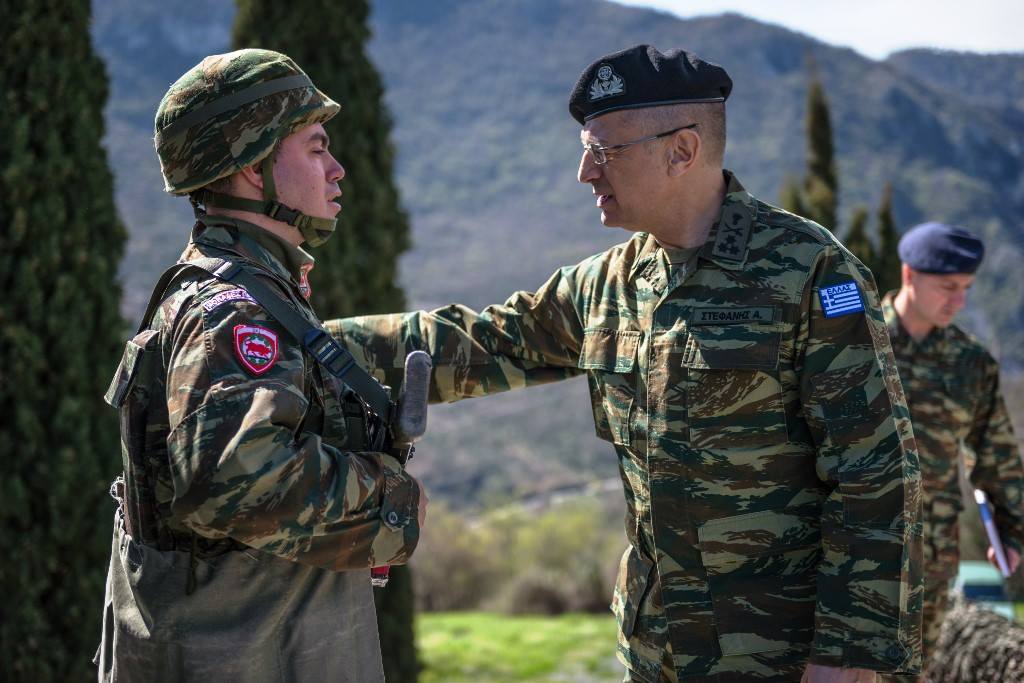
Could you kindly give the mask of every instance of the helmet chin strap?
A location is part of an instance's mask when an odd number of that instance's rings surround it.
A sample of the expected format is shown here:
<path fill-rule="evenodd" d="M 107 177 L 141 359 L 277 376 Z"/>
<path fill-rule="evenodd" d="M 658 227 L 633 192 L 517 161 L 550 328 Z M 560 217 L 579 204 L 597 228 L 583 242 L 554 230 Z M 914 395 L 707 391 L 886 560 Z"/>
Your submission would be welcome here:
<path fill-rule="evenodd" d="M 273 176 L 273 168 L 276 151 L 276 147 L 261 163 L 261 172 L 263 179 L 263 201 L 248 199 L 202 189 L 193 193 L 192 198 L 195 211 L 199 211 L 196 204 L 263 214 L 275 220 L 284 222 L 297 228 L 303 237 L 306 244 L 314 248 L 323 244 L 330 238 L 336 227 L 337 220 L 309 216 L 287 206 L 277 200 L 275 183 Z"/>

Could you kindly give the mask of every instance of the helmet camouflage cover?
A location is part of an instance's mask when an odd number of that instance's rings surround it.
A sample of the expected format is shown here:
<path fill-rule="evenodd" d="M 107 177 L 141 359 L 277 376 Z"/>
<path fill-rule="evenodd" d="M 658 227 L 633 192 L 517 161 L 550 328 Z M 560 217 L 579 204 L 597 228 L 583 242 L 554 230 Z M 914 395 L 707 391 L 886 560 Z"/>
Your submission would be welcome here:
<path fill-rule="evenodd" d="M 261 161 L 271 153 L 279 140 L 304 127 L 329 120 L 340 110 L 340 106 L 316 88 L 306 74 L 286 55 L 268 50 L 246 49 L 207 57 L 177 80 L 163 97 L 155 116 L 155 142 L 167 193 L 185 195 Z"/>

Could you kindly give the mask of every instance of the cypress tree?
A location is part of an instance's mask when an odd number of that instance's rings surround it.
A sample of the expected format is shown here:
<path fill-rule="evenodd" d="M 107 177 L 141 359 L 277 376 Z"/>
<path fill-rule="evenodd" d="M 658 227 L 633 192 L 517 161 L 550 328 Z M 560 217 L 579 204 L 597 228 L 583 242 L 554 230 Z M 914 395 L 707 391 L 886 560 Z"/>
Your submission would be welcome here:
<path fill-rule="evenodd" d="M 0 510 L 5 558 L 0 567 L 0 587 L 6 600 L 0 632 L 0 679 L 25 681 L 84 680 L 96 677 L 90 660 L 98 643 L 113 512 L 107 489 L 121 462 L 116 415 L 101 399 L 117 363 L 125 330 L 118 310 L 120 292 L 116 273 L 126 235 L 115 211 L 112 177 L 102 143 L 107 82 L 104 67 L 90 45 L 90 3 L 53 0 L 2 1 L 0 11 L 5 20 L 4 50 L 0 54 L 0 215 L 4 224 L 0 240 L 0 352 L 0 450 L 4 475 L 0 479 Z"/>
<path fill-rule="evenodd" d="M 896 230 L 892 209 L 892 186 L 887 183 L 884 188 L 882 198 L 876 214 L 878 226 L 878 249 L 873 268 L 880 293 L 884 293 L 892 289 L 897 289 L 901 284 L 900 263 L 897 249 L 899 236 Z"/>
<path fill-rule="evenodd" d="M 806 216 L 806 207 L 804 204 L 800 182 L 791 176 L 787 176 L 782 189 L 780 197 L 780 204 L 782 208 L 794 214 L 802 216 Z"/>
<path fill-rule="evenodd" d="M 807 95 L 806 129 L 807 135 L 807 174 L 804 180 L 804 201 L 808 217 L 830 230 L 837 230 L 838 181 L 835 160 L 829 107 L 822 84 L 815 74 L 812 79 Z"/>
<path fill-rule="evenodd" d="M 867 233 L 868 209 L 862 206 L 856 209 L 850 219 L 850 227 L 844 240 L 845 246 L 864 264 L 871 268 L 875 258 L 873 247 Z"/>
<path fill-rule="evenodd" d="M 341 113 L 325 125 L 332 142 L 332 151 L 346 169 L 346 178 L 341 182 L 343 207 L 335 237 L 314 252 L 318 263 L 310 278 L 315 308 L 332 317 L 405 309 L 404 296 L 397 282 L 398 256 L 409 247 L 408 226 L 393 179 L 393 150 L 389 138 L 391 123 L 383 102 L 383 83 L 364 51 L 370 36 L 368 25 L 369 8 L 366 0 L 326 3 L 304 0 L 281 3 L 270 0 L 238 0 L 233 40 L 234 48 L 256 47 L 281 51 L 294 59 L 320 89 L 342 105 Z M 375 591 L 385 673 L 388 683 L 405 683 L 417 680 L 418 666 L 414 641 L 412 583 L 408 567 L 392 567 L 389 586 Z"/>
<path fill-rule="evenodd" d="M 274 2 L 270 0 L 238 0 L 233 39 L 235 49 L 254 47 L 276 50 L 289 55 L 309 75 L 318 88 L 340 103 L 343 110 L 325 126 L 332 141 L 332 151 L 347 171 L 342 184 L 342 206 L 336 233 L 327 244 L 315 250 L 316 266 L 310 278 L 313 289 L 312 301 L 317 310 L 332 317 L 404 310 L 404 296 L 398 284 L 398 258 L 409 246 L 408 225 L 393 178 L 394 153 L 390 140 L 391 121 L 383 102 L 383 82 L 364 51 L 371 34 L 368 26 L 369 8 L 367 0 L 324 3 L 313 0 Z"/>
<path fill-rule="evenodd" d="M 806 141 L 806 174 L 801 182 L 790 178 L 784 183 L 780 197 L 780 203 L 784 209 L 812 220 L 834 232 L 838 232 L 837 216 L 838 204 L 838 179 L 835 159 L 830 112 L 823 86 L 811 65 L 811 79 L 807 94 L 805 123 Z"/>

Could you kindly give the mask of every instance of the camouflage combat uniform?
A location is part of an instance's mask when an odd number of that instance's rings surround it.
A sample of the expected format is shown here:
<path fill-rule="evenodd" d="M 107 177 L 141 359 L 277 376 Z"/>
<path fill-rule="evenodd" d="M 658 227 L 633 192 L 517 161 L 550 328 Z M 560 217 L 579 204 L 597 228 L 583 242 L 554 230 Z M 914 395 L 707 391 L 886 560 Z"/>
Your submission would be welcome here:
<path fill-rule="evenodd" d="M 106 598 L 103 639 L 98 657 L 100 680 L 216 680 L 261 681 L 310 680 L 383 681 L 369 567 L 406 561 L 418 541 L 418 486 L 393 457 L 368 450 L 369 417 L 345 385 L 336 385 L 306 351 L 242 289 L 193 270 L 170 289 L 148 330 L 135 337 L 116 378 L 131 392 L 154 393 L 147 423 L 123 425 L 131 438 L 145 439 L 148 466 L 144 474 L 154 498 L 153 520 L 125 519 L 120 509 L 115 529 Z M 215 257 L 245 264 L 297 311 L 314 321 L 304 275 L 313 264 L 306 252 L 245 221 L 208 217 L 201 219 L 181 260 Z M 151 385 L 134 376 L 148 353 L 165 375 Z M 238 342 L 252 329 L 262 329 L 261 348 L 247 348 L 252 367 L 247 367 Z M 153 521 L 157 540 L 142 544 L 131 526 Z M 133 420 L 122 408 L 122 419 Z"/>
<path fill-rule="evenodd" d="M 919 475 L 912 430 L 870 274 L 820 226 L 756 201 L 727 173 L 728 190 L 720 218 L 696 258 L 665 251 L 645 232 L 573 267 L 562 268 L 536 293 L 521 292 L 479 313 L 454 305 L 429 312 L 363 317 L 325 323 L 367 368 L 381 368 L 388 381 L 397 381 L 406 352 L 425 348 L 434 359 L 433 400 L 452 401 L 587 373 L 598 436 L 615 444 L 626 499 L 629 546 L 622 558 L 612 606 L 620 627 L 618 653 L 634 680 L 659 681 L 664 653 L 671 648 L 675 671 L 663 675 L 691 681 L 798 681 L 808 659 L 826 665 L 889 671 L 919 667 L 920 591 L 912 572 L 920 568 Z M 824 317 L 819 289 L 853 282 L 862 294 L 865 312 Z"/>
<path fill-rule="evenodd" d="M 925 659 L 937 642 L 948 599 L 949 581 L 957 574 L 959 559 L 959 535 L 958 516 L 963 507 L 959 481 L 959 463 L 962 453 L 967 456 L 970 482 L 986 492 L 995 509 L 995 519 L 1004 543 L 1019 552 L 1024 542 L 1024 472 L 1012 428 L 999 388 L 998 364 L 980 343 L 955 325 L 932 331 L 922 342 L 915 341 L 901 326 L 893 302 L 895 292 L 888 293 L 883 300 L 882 308 L 912 417 L 921 462 L 924 541 L 924 575 L 923 646 Z"/>

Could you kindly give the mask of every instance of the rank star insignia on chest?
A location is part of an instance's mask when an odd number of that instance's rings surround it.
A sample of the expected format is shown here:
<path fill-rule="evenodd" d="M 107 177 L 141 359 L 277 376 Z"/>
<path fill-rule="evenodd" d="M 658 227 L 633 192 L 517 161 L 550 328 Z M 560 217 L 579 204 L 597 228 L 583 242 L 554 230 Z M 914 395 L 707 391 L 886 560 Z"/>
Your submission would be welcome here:
<path fill-rule="evenodd" d="M 819 296 L 825 317 L 830 318 L 865 311 L 858 287 L 854 281 L 848 282 L 827 287 L 822 287 L 819 291 Z"/>
<path fill-rule="evenodd" d="M 236 354 L 240 362 L 251 372 L 256 375 L 260 375 L 266 372 L 277 362 L 279 350 L 277 334 L 268 329 L 260 326 L 238 325 L 234 329 L 234 343 Z"/>

